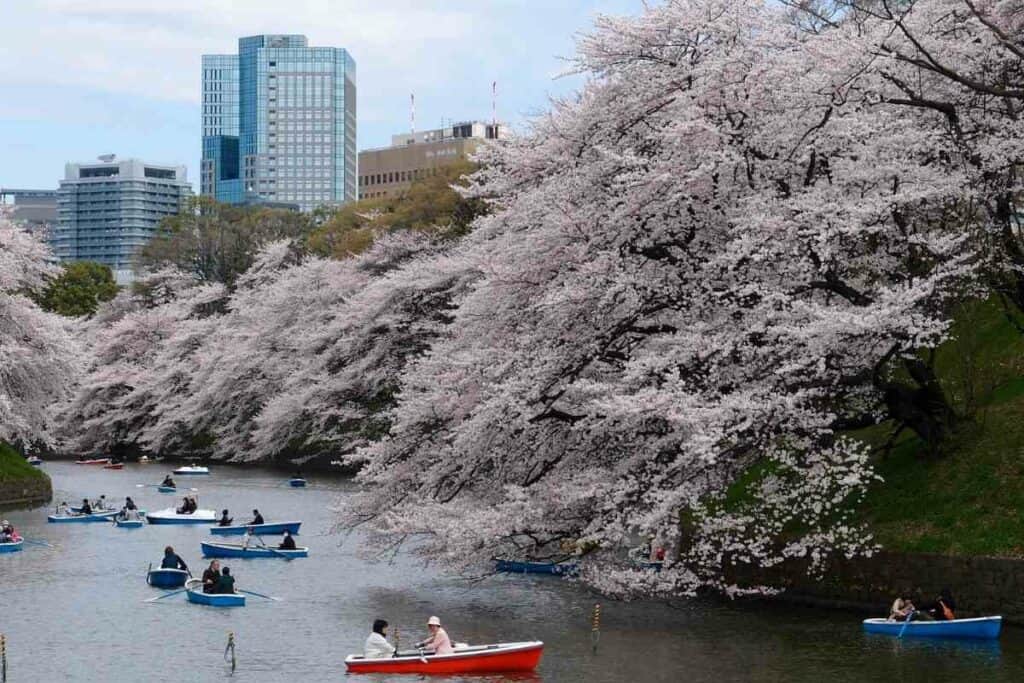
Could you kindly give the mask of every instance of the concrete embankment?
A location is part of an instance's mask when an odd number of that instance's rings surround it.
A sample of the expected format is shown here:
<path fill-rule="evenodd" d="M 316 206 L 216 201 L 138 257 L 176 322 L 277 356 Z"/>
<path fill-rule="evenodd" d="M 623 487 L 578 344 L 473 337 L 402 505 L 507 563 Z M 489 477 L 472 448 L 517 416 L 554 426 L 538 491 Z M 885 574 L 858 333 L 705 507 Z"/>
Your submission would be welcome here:
<path fill-rule="evenodd" d="M 1004 558 L 955 556 L 915 553 L 880 552 L 869 558 L 842 559 L 833 563 L 824 577 L 813 579 L 802 573 L 798 567 L 790 566 L 779 572 L 774 585 L 787 588 L 777 599 L 786 602 L 858 610 L 885 617 L 894 598 L 902 591 L 909 591 L 916 601 L 931 602 L 942 588 L 950 588 L 958 604 L 957 615 L 964 617 L 1002 615 L 1007 623 L 1024 625 L 1024 560 Z"/>

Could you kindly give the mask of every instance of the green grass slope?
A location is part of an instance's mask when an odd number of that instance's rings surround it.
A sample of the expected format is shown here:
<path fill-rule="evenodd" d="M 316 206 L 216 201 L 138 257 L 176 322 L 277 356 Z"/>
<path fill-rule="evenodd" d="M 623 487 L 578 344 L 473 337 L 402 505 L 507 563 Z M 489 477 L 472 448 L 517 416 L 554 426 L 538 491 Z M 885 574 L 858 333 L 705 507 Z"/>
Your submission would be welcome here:
<path fill-rule="evenodd" d="M 936 366 L 946 390 L 957 411 L 970 417 L 950 441 L 942 459 L 925 459 L 921 454 L 921 441 L 906 431 L 890 454 L 876 461 L 876 472 L 884 479 L 872 487 L 859 513 L 886 549 L 949 554 L 1024 557 L 1024 445 L 1024 335 L 1009 322 L 997 302 L 988 302 L 959 311 L 953 339 L 937 351 Z M 892 425 L 881 425 L 860 435 L 869 441 L 881 445 L 891 433 Z"/>
<path fill-rule="evenodd" d="M 0 442 L 0 485 L 10 484 L 28 479 L 35 479 L 46 480 L 46 475 L 38 469 L 28 464 L 26 460 L 10 446 L 4 442 Z"/>

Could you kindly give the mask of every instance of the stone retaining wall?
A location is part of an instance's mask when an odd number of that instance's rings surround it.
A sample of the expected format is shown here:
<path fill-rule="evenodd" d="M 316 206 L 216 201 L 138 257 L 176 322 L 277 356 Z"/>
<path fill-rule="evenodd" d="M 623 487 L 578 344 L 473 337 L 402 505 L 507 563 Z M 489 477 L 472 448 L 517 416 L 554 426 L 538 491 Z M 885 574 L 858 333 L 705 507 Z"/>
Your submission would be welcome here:
<path fill-rule="evenodd" d="M 787 588 L 779 598 L 784 601 L 863 610 L 885 617 L 895 596 L 902 590 L 910 590 L 915 599 L 930 602 L 944 586 L 950 588 L 958 604 L 957 616 L 1002 615 L 1008 623 L 1024 624 L 1024 560 L 978 557 L 954 557 L 941 555 L 882 552 L 872 557 L 838 561 L 832 564 L 826 576 L 819 580 L 812 580 L 793 567 L 783 571 L 782 580 L 773 584 Z"/>
<path fill-rule="evenodd" d="M 35 477 L 0 484 L 0 506 L 31 505 L 49 502 L 52 498 L 52 487 L 49 477 Z"/>

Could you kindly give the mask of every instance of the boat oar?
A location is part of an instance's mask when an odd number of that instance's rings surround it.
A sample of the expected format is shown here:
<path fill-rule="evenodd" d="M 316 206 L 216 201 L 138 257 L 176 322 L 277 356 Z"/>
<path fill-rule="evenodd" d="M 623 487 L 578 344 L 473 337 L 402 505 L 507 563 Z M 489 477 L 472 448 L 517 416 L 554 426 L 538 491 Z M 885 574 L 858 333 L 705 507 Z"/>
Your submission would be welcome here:
<path fill-rule="evenodd" d="M 266 545 L 261 536 L 254 537 L 257 539 L 260 546 L 261 547 L 266 550 L 277 556 L 282 557 L 288 561 L 292 561 L 292 557 L 284 553 L 279 552 L 278 550 Z"/>
<path fill-rule="evenodd" d="M 912 610 L 907 616 L 902 627 L 901 628 L 898 635 L 898 639 L 903 637 L 903 635 L 915 612 Z"/>
<path fill-rule="evenodd" d="M 236 589 L 235 588 L 236 592 L 250 595 L 267 599 L 273 601 L 280 601 L 280 598 L 275 597 L 266 595 L 252 591 L 241 589 Z"/>
<path fill-rule="evenodd" d="M 184 588 L 182 589 L 166 593 L 164 595 L 149 599 L 148 599 L 143 602 L 155 602 L 171 596 L 186 592 L 187 589 Z"/>
<path fill-rule="evenodd" d="M 40 546 L 50 548 L 54 548 L 57 547 L 47 541 L 41 540 L 36 540 L 23 538 L 22 541 L 27 544 Z"/>

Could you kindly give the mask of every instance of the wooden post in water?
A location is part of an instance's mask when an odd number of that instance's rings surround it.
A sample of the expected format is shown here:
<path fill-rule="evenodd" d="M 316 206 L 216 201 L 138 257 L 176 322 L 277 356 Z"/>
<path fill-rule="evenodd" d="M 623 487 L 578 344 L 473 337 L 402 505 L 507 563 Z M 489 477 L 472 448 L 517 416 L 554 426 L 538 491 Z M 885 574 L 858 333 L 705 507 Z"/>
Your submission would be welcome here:
<path fill-rule="evenodd" d="M 235 645 L 233 632 L 228 632 L 228 640 L 224 655 L 226 660 L 230 651 L 230 658 L 231 671 L 232 675 L 236 671 L 236 666 Z"/>
<path fill-rule="evenodd" d="M 595 603 L 593 611 L 592 622 L 591 640 L 592 646 L 592 651 L 596 656 L 600 637 L 600 603 Z"/>
<path fill-rule="evenodd" d="M 0 633 L 0 683 L 6 683 L 7 679 L 7 671 L 6 648 L 5 636 Z"/>

